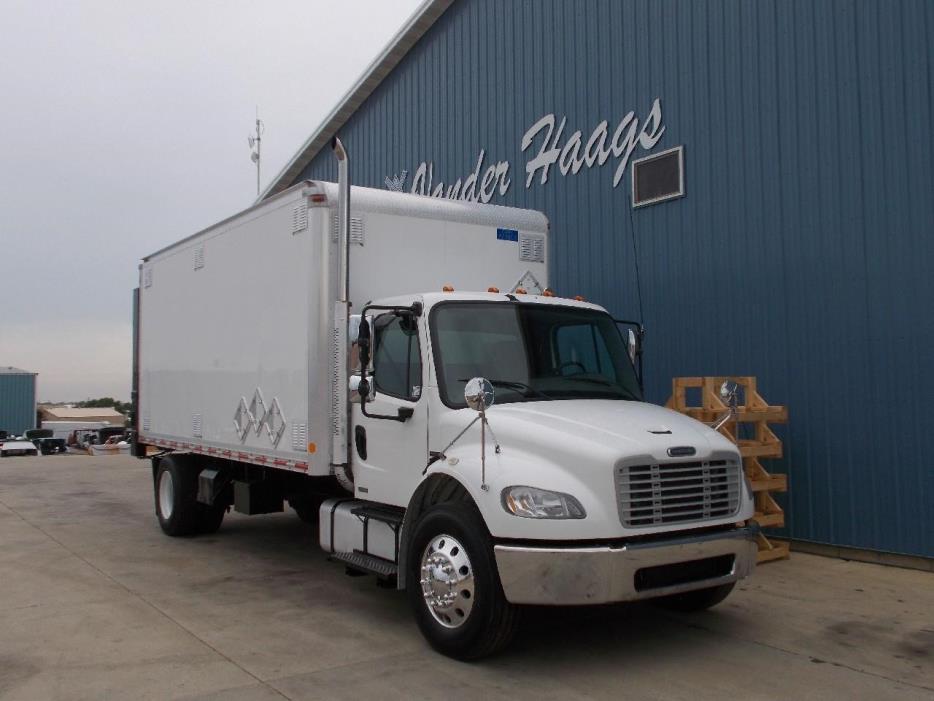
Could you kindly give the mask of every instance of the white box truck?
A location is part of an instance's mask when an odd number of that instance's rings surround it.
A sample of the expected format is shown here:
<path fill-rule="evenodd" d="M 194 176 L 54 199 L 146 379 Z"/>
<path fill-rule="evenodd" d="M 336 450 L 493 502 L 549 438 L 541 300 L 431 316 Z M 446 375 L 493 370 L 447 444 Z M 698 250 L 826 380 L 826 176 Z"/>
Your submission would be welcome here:
<path fill-rule="evenodd" d="M 152 459 L 156 515 L 164 532 L 174 537 L 214 532 L 230 507 L 247 514 L 279 512 L 287 502 L 305 520 L 318 523 L 321 548 L 353 573 L 368 572 L 407 591 L 421 632 L 438 651 L 466 660 L 490 654 L 508 642 L 524 605 L 584 605 L 652 598 L 683 610 L 702 610 L 719 602 L 754 568 L 756 549 L 752 494 L 736 446 L 707 425 L 642 400 L 639 332 L 628 332 L 597 304 L 556 296 L 548 287 L 548 221 L 538 212 L 350 187 L 346 152 L 336 139 L 339 184 L 307 181 L 142 260 L 135 307 L 134 454 Z"/>

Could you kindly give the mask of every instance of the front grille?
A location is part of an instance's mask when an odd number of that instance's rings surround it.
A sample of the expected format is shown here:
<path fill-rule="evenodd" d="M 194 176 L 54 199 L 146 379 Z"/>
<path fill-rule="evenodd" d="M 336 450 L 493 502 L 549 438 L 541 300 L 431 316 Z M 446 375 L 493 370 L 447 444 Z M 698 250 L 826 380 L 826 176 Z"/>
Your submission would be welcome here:
<path fill-rule="evenodd" d="M 646 465 L 618 466 L 614 472 L 621 523 L 628 528 L 638 528 L 685 522 L 698 522 L 728 517 L 739 510 L 742 484 L 742 476 L 739 464 L 734 461 L 717 460 Z"/>

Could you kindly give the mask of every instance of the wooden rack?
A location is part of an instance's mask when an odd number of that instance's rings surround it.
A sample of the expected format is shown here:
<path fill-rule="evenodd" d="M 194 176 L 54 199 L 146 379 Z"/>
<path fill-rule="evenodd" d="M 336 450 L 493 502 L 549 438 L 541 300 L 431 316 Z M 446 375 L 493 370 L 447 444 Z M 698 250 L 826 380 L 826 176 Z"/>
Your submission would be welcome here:
<path fill-rule="evenodd" d="M 769 427 L 769 423 L 787 423 L 787 407 L 770 405 L 758 394 L 755 377 L 680 377 L 672 380 L 672 395 L 666 403 L 667 407 L 708 424 L 714 423 L 730 409 L 720 397 L 719 390 L 724 380 L 739 384 L 737 416 L 722 427 L 719 431 L 737 444 L 743 459 L 744 471 L 752 486 L 756 508 L 755 519 L 763 528 L 784 526 L 784 512 L 774 499 L 771 493 L 787 491 L 787 475 L 768 473 L 759 460 L 781 458 L 783 454 L 781 441 Z M 772 541 L 763 534 L 759 534 L 758 562 L 762 562 L 790 557 L 788 543 Z M 739 431 L 739 424 L 754 424 L 754 438 L 746 438 L 747 431 Z M 692 389 L 699 389 L 699 405 L 689 402 L 698 392 L 688 392 Z"/>

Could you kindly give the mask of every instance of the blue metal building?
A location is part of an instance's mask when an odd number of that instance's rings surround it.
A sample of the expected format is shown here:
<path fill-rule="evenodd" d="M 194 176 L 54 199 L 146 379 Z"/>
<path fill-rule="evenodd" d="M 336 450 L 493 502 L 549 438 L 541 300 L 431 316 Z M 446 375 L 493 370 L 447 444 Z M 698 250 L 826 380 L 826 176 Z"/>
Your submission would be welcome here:
<path fill-rule="evenodd" d="M 11 435 L 20 435 L 26 430 L 36 428 L 37 411 L 36 396 L 36 373 L 7 366 L 0 366 L 0 430 L 6 431 Z"/>
<path fill-rule="evenodd" d="M 581 294 L 628 319 L 642 314 L 647 328 L 647 389 L 650 400 L 665 402 L 674 375 L 755 375 L 767 400 L 790 407 L 791 423 L 782 430 L 786 458 L 770 468 L 790 475 L 786 507 L 787 535 L 803 541 L 934 557 L 934 466 L 925 445 L 934 417 L 934 375 L 929 368 L 934 342 L 934 278 L 929 269 L 934 256 L 934 3 L 923 0 L 892 1 L 588 0 L 428 0 L 271 184 L 264 197 L 306 178 L 335 179 L 336 171 L 327 143 L 338 130 L 352 156 L 354 184 L 462 197 L 543 210 L 552 222 L 551 281 L 559 294 Z M 632 160 L 683 146 L 683 196 L 646 207 L 632 207 Z"/>

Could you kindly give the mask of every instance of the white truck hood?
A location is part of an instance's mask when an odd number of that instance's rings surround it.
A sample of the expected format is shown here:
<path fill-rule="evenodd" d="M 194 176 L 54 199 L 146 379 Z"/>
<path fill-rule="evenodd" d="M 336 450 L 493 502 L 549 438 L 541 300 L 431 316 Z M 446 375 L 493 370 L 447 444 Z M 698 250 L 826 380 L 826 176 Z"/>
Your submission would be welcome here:
<path fill-rule="evenodd" d="M 572 443 L 576 453 L 587 447 L 599 454 L 609 451 L 621 455 L 649 455 L 658 460 L 670 460 L 667 449 L 687 446 L 695 448 L 697 457 L 703 457 L 715 451 L 737 451 L 733 444 L 714 430 L 691 418 L 665 408 L 643 402 L 612 400 L 581 399 L 514 403 L 491 407 L 488 414 L 492 427 L 502 444 L 512 443 L 535 444 L 550 451 L 556 448 L 561 452 Z"/>
<path fill-rule="evenodd" d="M 492 406 L 487 412 L 490 428 L 502 451 L 491 451 L 491 436 L 487 435 L 486 470 L 487 490 L 471 489 L 494 537 L 545 540 L 582 540 L 674 531 L 736 522 L 752 516 L 751 496 L 743 494 L 740 512 L 717 520 L 672 523 L 626 530 L 621 524 L 614 476 L 619 466 L 719 460 L 740 461 L 739 451 L 732 442 L 707 426 L 691 418 L 656 405 L 636 401 L 593 399 L 519 402 Z M 502 490 L 513 485 L 524 485 L 573 495 L 583 505 L 588 517 L 578 520 L 538 520 L 518 518 L 507 513 L 500 504 Z M 479 427 L 475 427 L 445 453 L 448 459 L 440 468 L 472 488 L 480 483 Z M 465 418 L 474 413 L 469 410 L 447 413 L 444 432 L 452 437 L 465 426 Z M 693 454 L 669 454 L 670 448 L 694 448 Z"/>

